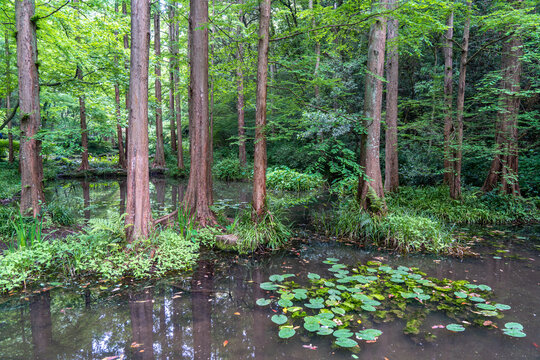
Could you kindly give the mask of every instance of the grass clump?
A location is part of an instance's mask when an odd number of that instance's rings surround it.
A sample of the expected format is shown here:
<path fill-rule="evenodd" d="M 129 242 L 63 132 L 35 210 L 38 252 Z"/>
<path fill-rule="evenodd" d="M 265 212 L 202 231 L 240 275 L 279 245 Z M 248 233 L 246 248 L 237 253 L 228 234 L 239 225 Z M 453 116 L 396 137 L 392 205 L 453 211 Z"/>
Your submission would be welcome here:
<path fill-rule="evenodd" d="M 268 169 L 266 176 L 267 182 L 267 186 L 272 189 L 294 191 L 310 191 L 322 187 L 326 182 L 320 174 L 301 173 L 295 170 L 283 166 L 275 168 Z"/>
<path fill-rule="evenodd" d="M 406 252 L 450 253 L 457 245 L 446 225 L 434 218 L 428 217 L 405 211 L 391 211 L 385 216 L 372 216 L 365 212 L 354 199 L 347 199 L 339 204 L 338 209 L 332 212 L 327 212 L 316 214 L 314 224 L 321 230 L 330 235 L 358 240 L 396 250 Z"/>
<path fill-rule="evenodd" d="M 115 280 L 128 276 L 139 279 L 160 276 L 170 272 L 188 269 L 194 264 L 198 256 L 199 244 L 180 235 L 176 229 L 170 228 L 155 232 L 147 239 L 141 239 L 128 244 L 125 238 L 124 218 L 115 214 L 107 219 L 93 219 L 83 233 L 65 237 L 36 241 L 27 246 L 8 249 L 0 257 L 0 293 L 18 289 L 36 281 L 61 280 L 75 280 L 86 277 L 96 277 L 108 280 Z"/>
<path fill-rule="evenodd" d="M 253 252 L 258 249 L 270 248 L 271 249 L 277 249 L 283 246 L 289 239 L 291 235 L 289 227 L 283 223 L 279 215 L 275 211 L 274 213 L 268 212 L 256 223 L 251 219 L 251 211 L 246 210 L 239 213 L 233 223 L 226 229 L 238 237 L 238 242 L 235 248 L 241 253 Z"/>

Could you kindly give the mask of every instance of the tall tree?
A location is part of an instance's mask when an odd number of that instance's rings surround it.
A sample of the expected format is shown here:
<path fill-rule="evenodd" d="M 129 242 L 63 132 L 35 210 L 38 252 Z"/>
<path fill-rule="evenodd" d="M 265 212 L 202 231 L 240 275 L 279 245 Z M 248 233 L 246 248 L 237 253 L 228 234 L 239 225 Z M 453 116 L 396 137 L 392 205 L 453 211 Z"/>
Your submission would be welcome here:
<path fill-rule="evenodd" d="M 177 152 L 176 124 L 175 111 L 175 95 L 178 90 L 177 84 L 174 77 L 178 60 L 177 56 L 178 42 L 177 33 L 176 29 L 178 24 L 175 18 L 175 4 L 173 3 L 169 5 L 169 50 L 171 54 L 170 63 L 170 85 L 169 102 L 171 114 L 170 125 L 171 149 L 173 153 Z"/>
<path fill-rule="evenodd" d="M 35 5 L 34 0 L 19 0 L 15 2 L 17 38 L 17 58 L 19 91 L 20 121 L 20 149 L 19 154 L 20 158 L 21 188 L 20 210 L 23 215 L 31 211 L 34 217 L 38 216 L 44 203 L 43 182 L 43 168 L 41 154 L 41 142 L 35 137 L 41 126 L 41 120 L 39 94 L 39 78 L 37 64 L 37 41 L 36 34 Z"/>
<path fill-rule="evenodd" d="M 11 56 L 9 44 L 9 31 L 6 27 L 5 40 L 6 66 L 6 117 L 8 119 L 11 108 L 11 75 L 10 56 Z M 11 119 L 8 123 L 8 159 L 9 163 L 13 163 L 14 159 L 13 139 L 12 128 L 12 122 Z"/>
<path fill-rule="evenodd" d="M 243 65 L 244 57 L 244 47 L 242 42 L 238 42 L 236 55 L 237 61 L 236 77 L 237 79 L 237 102 L 238 124 L 239 152 L 239 162 L 242 167 L 246 166 L 247 159 L 246 152 L 245 125 L 245 116 L 244 83 Z M 240 37 L 242 33 L 242 28 L 244 21 L 243 9 L 239 9 L 239 24 L 237 28 L 237 36 Z M 243 0 L 237 1 L 241 5 L 243 4 Z"/>
<path fill-rule="evenodd" d="M 173 20 L 174 18 L 174 8 L 171 6 L 171 22 L 169 30 L 170 34 L 170 38 L 171 64 L 170 78 L 171 86 L 170 99 L 172 116 L 171 123 L 171 142 L 174 142 L 173 152 L 176 152 L 177 156 L 177 168 L 183 170 L 185 166 L 183 158 L 182 135 L 182 108 L 179 75 L 180 70 L 178 56 L 179 52 L 178 48 L 179 28 L 178 22 Z M 178 146 L 175 144 L 178 138 Z M 176 127 L 176 131 L 172 128 Z"/>
<path fill-rule="evenodd" d="M 491 191 L 500 184 L 500 189 L 501 193 L 519 196 L 520 192 L 518 177 L 518 117 L 520 101 L 519 94 L 521 88 L 520 84 L 522 68 L 521 59 L 523 55 L 522 45 L 522 41 L 519 35 L 512 35 L 510 39 L 503 44 L 501 64 L 502 71 L 500 103 L 500 109 L 497 116 L 496 135 L 496 152 L 486 179 L 483 185 L 482 190 L 486 192 Z"/>
<path fill-rule="evenodd" d="M 204 226 L 215 223 L 215 216 L 210 208 L 213 202 L 212 190 L 210 181 L 211 175 L 210 149 L 212 145 L 209 132 L 208 74 L 208 30 L 206 26 L 208 22 L 208 0 L 190 0 L 189 27 L 189 58 L 190 62 L 189 111 L 190 155 L 191 155 L 190 173 L 187 190 L 184 198 L 185 206 L 196 218 L 200 225 Z"/>
<path fill-rule="evenodd" d="M 456 120 L 453 129 L 452 154 L 450 180 L 450 198 L 457 199 L 461 198 L 461 177 L 462 157 L 463 135 L 463 126 L 464 108 L 468 54 L 471 10 L 472 4 L 472 0 L 468 0 L 468 6 L 467 15 L 464 26 L 463 35 L 463 42 L 461 46 L 461 55 L 459 73 L 458 89 L 456 105 Z"/>
<path fill-rule="evenodd" d="M 451 163 L 451 137 L 453 117 L 452 111 L 453 107 L 453 29 L 454 15 L 453 11 L 449 15 L 446 23 L 447 29 L 443 41 L 444 69 L 444 142 L 443 146 L 444 158 L 444 167 L 445 171 L 444 176 L 445 185 L 450 183 Z"/>
<path fill-rule="evenodd" d="M 137 238 L 148 236 L 151 219 L 149 188 L 148 127 L 148 81 L 150 25 L 150 0 L 131 0 L 131 46 L 129 92 L 128 161 L 126 213 L 127 238 L 130 242 Z"/>
<path fill-rule="evenodd" d="M 398 43 L 399 19 L 393 18 L 388 21 L 387 30 L 388 51 L 387 52 L 387 81 L 386 104 L 386 123 L 385 166 L 385 180 L 384 185 L 385 191 L 390 192 L 397 191 L 399 186 L 398 159 L 398 137 L 397 130 L 398 108 L 399 59 L 398 48 Z M 394 10 L 397 6 L 397 0 L 389 0 L 387 6 L 389 11 Z"/>
<path fill-rule="evenodd" d="M 260 17 L 259 30 L 258 53 L 257 78 L 256 103 L 254 161 L 253 188 L 253 219 L 258 222 L 266 211 L 266 180 L 267 158 L 266 130 L 267 92 L 268 64 L 269 40 L 269 34 L 271 10 L 271 0 L 260 0 Z"/>
<path fill-rule="evenodd" d="M 384 68 L 385 47 L 386 37 L 386 18 L 379 16 L 371 26 L 368 43 L 368 49 L 367 70 L 365 78 L 365 87 L 363 124 L 365 130 L 361 137 L 360 165 L 365 174 L 359 175 L 357 197 L 359 202 L 364 209 L 371 212 L 386 211 L 379 156 L 381 115 L 382 107 L 382 79 Z M 377 11 L 381 3 L 375 3 L 373 9 Z"/>
<path fill-rule="evenodd" d="M 126 169 L 126 158 L 123 137 L 123 132 L 121 124 L 121 116 L 120 93 L 120 87 L 118 81 L 116 81 L 114 86 L 115 92 L 115 104 L 116 122 L 117 134 L 118 158 L 118 164 L 122 169 Z M 115 1 L 115 12 L 119 13 L 118 2 L 119 1 Z M 115 57 L 115 62 L 118 66 L 118 57 Z M 117 36 L 119 32 L 115 31 L 115 36 Z"/>
<path fill-rule="evenodd" d="M 154 49 L 156 58 L 155 71 L 155 86 L 156 108 L 156 150 L 154 160 L 152 166 L 155 168 L 164 168 L 165 166 L 164 141 L 162 115 L 162 100 L 161 77 L 161 63 L 160 16 L 160 4 L 158 0 L 155 5 L 156 6 L 154 16 Z"/>

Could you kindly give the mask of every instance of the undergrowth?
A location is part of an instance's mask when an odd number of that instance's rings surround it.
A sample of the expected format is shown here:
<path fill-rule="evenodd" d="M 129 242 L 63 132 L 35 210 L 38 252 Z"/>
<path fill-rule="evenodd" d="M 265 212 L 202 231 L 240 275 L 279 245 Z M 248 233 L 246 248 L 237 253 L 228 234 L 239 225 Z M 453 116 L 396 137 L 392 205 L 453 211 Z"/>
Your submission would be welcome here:
<path fill-rule="evenodd" d="M 127 243 L 125 236 L 124 218 L 117 215 L 112 215 L 107 219 L 91 219 L 89 225 L 83 233 L 60 238 L 53 238 L 6 250 L 0 258 L 0 292 L 15 290 L 37 281 L 46 281 L 50 279 L 73 280 L 83 277 L 95 277 L 108 280 L 117 280 L 127 275 L 139 279 L 160 276 L 170 272 L 188 269 L 194 264 L 198 256 L 199 244 L 180 235 L 178 229 L 170 228 L 154 232 L 149 238 Z"/>
<path fill-rule="evenodd" d="M 310 173 L 302 173 L 284 166 L 273 168 L 267 170 L 266 179 L 268 188 L 279 190 L 298 191 L 310 191 L 324 186 L 325 181 L 321 175 L 317 173 L 312 174 Z"/>
<path fill-rule="evenodd" d="M 281 247 L 290 239 L 291 233 L 289 227 L 283 223 L 278 212 L 267 212 L 256 224 L 252 220 L 250 210 L 244 210 L 238 214 L 233 223 L 226 229 L 238 237 L 238 242 L 236 248 L 240 253 L 245 253 L 252 252 L 261 248 L 266 248 L 277 249 Z"/>

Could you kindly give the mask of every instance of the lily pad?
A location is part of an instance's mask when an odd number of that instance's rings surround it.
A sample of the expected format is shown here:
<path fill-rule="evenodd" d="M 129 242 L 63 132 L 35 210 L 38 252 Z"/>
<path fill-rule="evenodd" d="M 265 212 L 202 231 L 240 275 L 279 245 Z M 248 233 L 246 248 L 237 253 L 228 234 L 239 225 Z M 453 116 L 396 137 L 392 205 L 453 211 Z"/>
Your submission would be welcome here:
<path fill-rule="evenodd" d="M 276 314 L 271 317 L 272 322 L 277 323 L 275 324 L 281 325 L 287 322 L 287 317 L 284 315 L 278 315 Z"/>
<path fill-rule="evenodd" d="M 265 306 L 270 304 L 271 302 L 271 300 L 270 299 L 260 298 L 258 300 L 257 298 L 256 304 L 260 306 Z"/>
<path fill-rule="evenodd" d="M 274 274 L 269 277 L 269 280 L 273 282 L 280 282 L 284 280 L 284 277 L 283 276 L 278 274 Z"/>
<path fill-rule="evenodd" d="M 335 307 L 331 308 L 332 312 L 334 312 L 334 313 L 339 315 L 343 315 L 345 314 L 345 310 L 339 307 Z"/>
<path fill-rule="evenodd" d="M 341 338 L 345 338 L 352 337 L 353 335 L 353 334 L 350 330 L 346 329 L 338 329 L 340 330 L 335 330 L 333 334 L 336 337 Z"/>
<path fill-rule="evenodd" d="M 503 329 L 503 333 L 506 335 L 513 337 L 519 337 L 517 338 L 525 337 L 526 335 L 525 333 L 520 330 L 514 329 Z"/>
<path fill-rule="evenodd" d="M 376 308 L 371 305 L 362 305 L 361 307 L 363 310 L 371 312 L 376 311 Z"/>
<path fill-rule="evenodd" d="M 493 305 L 499 310 L 504 311 L 502 310 L 507 310 L 511 309 L 511 306 L 504 304 L 500 304 L 501 303 Z"/>
<path fill-rule="evenodd" d="M 329 328 L 325 327 L 321 327 L 318 331 L 317 334 L 320 335 L 329 335 L 333 333 L 333 330 Z"/>
<path fill-rule="evenodd" d="M 485 299 L 481 298 L 482 297 L 471 296 L 470 299 L 471 301 L 476 302 L 485 302 Z"/>
<path fill-rule="evenodd" d="M 467 293 L 461 292 L 456 291 L 455 293 L 454 291 L 454 295 L 459 298 L 465 298 L 469 295 L 465 294 Z"/>
<path fill-rule="evenodd" d="M 282 327 L 279 332 L 278 335 L 280 338 L 286 339 L 291 337 L 295 335 L 296 332 L 295 331 L 292 327 Z"/>
<path fill-rule="evenodd" d="M 493 289 L 490 286 L 486 285 L 481 284 L 483 285 L 478 285 L 478 289 L 484 291 L 490 291 Z"/>
<path fill-rule="evenodd" d="M 260 284 L 260 287 L 261 289 L 270 291 L 277 290 L 277 285 L 271 282 L 264 282 Z"/>
<path fill-rule="evenodd" d="M 278 301 L 278 305 L 284 308 L 287 307 L 293 306 L 293 302 L 287 299 L 281 299 Z"/>
<path fill-rule="evenodd" d="M 493 310 L 491 311 L 498 309 L 494 306 L 489 304 L 482 303 L 478 303 L 480 304 L 475 305 L 479 308 L 483 310 Z"/>
<path fill-rule="evenodd" d="M 320 275 L 319 275 L 315 273 L 308 273 L 307 277 L 312 280 L 318 280 L 320 279 Z"/>
<path fill-rule="evenodd" d="M 382 333 L 382 331 L 375 329 L 366 329 L 356 333 L 356 336 L 360 339 L 370 341 L 376 340 Z"/>
<path fill-rule="evenodd" d="M 462 325 L 458 324 L 448 324 L 446 327 L 447 330 L 454 332 L 460 332 L 465 331 L 465 329 Z"/>
<path fill-rule="evenodd" d="M 305 322 L 303 326 L 304 326 L 305 329 L 311 332 L 315 332 L 319 330 L 320 328 L 320 327 L 319 323 L 311 322 Z"/>
<path fill-rule="evenodd" d="M 357 346 L 357 342 L 354 340 L 353 339 L 340 337 L 338 340 L 336 340 L 335 344 L 341 347 L 348 348 L 354 347 Z M 334 333 L 335 335 L 335 332 Z"/>
<path fill-rule="evenodd" d="M 505 324 L 505 328 L 508 329 L 524 330 L 523 329 L 523 325 L 519 324 L 521 323 L 513 322 L 509 322 Z"/>
<path fill-rule="evenodd" d="M 334 318 L 334 314 L 331 312 L 322 312 L 318 314 L 317 317 L 321 319 L 330 319 Z"/>

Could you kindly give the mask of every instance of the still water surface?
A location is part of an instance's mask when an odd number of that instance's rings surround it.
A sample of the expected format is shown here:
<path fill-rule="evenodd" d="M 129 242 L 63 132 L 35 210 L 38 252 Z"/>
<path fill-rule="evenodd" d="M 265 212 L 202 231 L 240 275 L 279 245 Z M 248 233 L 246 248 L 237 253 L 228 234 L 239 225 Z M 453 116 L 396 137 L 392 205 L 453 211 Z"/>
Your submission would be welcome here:
<path fill-rule="evenodd" d="M 280 251 L 265 257 L 240 257 L 230 254 L 206 252 L 192 273 L 145 284 L 79 284 L 66 289 L 59 288 L 15 298 L 0 298 L 0 359 L 311 359 L 352 359 L 350 351 L 331 348 L 328 337 L 309 336 L 301 331 L 287 342 L 277 337 L 277 326 L 269 319 L 274 313 L 270 307 L 259 307 L 254 302 L 267 293 L 258 286 L 274 273 L 293 273 L 304 279 L 308 272 L 330 275 L 322 261 L 328 257 L 335 257 L 348 265 L 383 257 L 383 262 L 393 265 L 416 266 L 432 276 L 467 280 L 491 286 L 496 294 L 493 300 L 513 306 L 499 322 L 517 321 L 524 325 L 527 337 L 520 339 L 511 338 L 494 329 L 470 327 L 463 333 L 452 333 L 444 329 L 431 329 L 435 325 L 454 322 L 443 314 L 431 313 L 421 328 L 436 335 L 435 341 L 427 342 L 422 338 L 412 338 L 403 334 L 405 320 L 372 325 L 384 332 L 376 343 L 362 343 L 360 352 L 355 355 L 362 359 L 540 359 L 540 325 L 538 318 L 540 291 L 539 227 L 504 228 L 502 233 L 494 233 L 492 228 L 474 229 L 485 240 L 475 249 L 482 254 L 479 258 L 458 259 L 423 256 L 403 256 L 364 250 L 358 247 L 308 236 L 288 251 Z M 91 216 L 98 216 L 114 206 L 122 205 L 118 183 L 105 185 L 90 184 L 89 189 Z M 236 203 L 249 200 L 249 191 L 244 184 L 231 184 L 222 187 L 230 193 L 217 193 L 223 203 Z M 164 199 L 153 188 L 154 210 L 173 208 L 174 184 L 165 182 Z M 71 183 L 62 188 L 50 191 L 48 196 L 84 201 L 84 190 Z M 498 248 L 509 252 L 495 253 Z M 182 196 L 177 186 L 176 196 Z M 84 207 L 79 205 L 84 217 Z"/>

